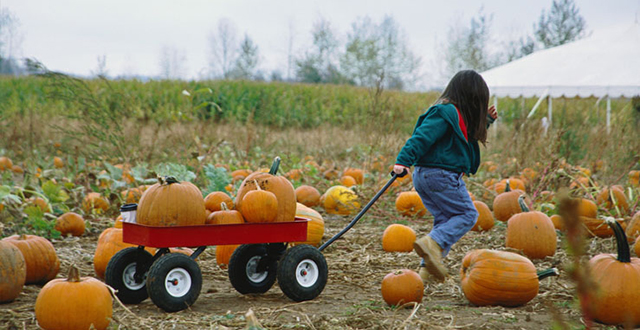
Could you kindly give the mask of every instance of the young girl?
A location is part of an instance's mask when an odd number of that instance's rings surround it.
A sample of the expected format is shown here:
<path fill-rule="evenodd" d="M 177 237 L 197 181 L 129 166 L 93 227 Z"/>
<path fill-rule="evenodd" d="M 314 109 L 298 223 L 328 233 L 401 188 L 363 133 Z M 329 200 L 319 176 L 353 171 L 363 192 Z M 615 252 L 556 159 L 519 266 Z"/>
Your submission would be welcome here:
<path fill-rule="evenodd" d="M 489 90 L 483 78 L 472 69 L 459 72 L 453 77 L 436 103 L 418 118 L 414 131 L 399 153 L 393 171 L 399 175 L 414 165 L 413 183 L 425 206 L 435 218 L 433 228 L 429 234 L 415 241 L 414 249 L 419 256 L 423 258 L 420 269 L 420 276 L 426 281 L 429 273 L 440 281 L 444 281 L 447 273 L 441 259 L 448 254 L 452 245 L 473 227 L 478 217 L 478 213 L 468 193 L 462 176 L 476 173 L 480 162 L 480 154 L 478 142 L 486 143 L 488 126 L 498 117 L 494 107 L 489 108 Z"/>

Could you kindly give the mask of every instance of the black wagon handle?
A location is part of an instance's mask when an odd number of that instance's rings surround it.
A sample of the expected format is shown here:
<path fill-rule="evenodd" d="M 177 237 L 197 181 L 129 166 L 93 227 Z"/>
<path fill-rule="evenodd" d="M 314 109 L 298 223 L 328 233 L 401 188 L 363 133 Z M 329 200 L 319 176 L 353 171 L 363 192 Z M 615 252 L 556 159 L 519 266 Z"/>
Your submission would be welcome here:
<path fill-rule="evenodd" d="M 388 188 L 398 177 L 403 177 L 409 172 L 405 169 L 400 175 L 392 171 L 390 174 L 392 176 L 389 180 L 378 192 L 360 211 L 350 223 L 342 230 L 331 238 L 318 248 L 319 252 L 323 250 L 340 237 L 356 224 L 359 220 L 377 200 Z"/>

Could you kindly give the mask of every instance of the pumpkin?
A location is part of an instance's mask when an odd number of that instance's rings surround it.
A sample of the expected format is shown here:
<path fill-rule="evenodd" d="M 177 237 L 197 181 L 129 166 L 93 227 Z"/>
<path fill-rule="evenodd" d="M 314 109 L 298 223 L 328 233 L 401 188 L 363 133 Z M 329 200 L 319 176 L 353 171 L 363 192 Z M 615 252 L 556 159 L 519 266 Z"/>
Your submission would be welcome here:
<path fill-rule="evenodd" d="M 426 209 L 419 195 L 416 191 L 406 191 L 399 194 L 395 201 L 396 210 L 403 216 L 416 217 L 414 216 L 420 217 L 426 214 Z"/>
<path fill-rule="evenodd" d="M 235 224 L 244 223 L 245 221 L 242 215 L 239 211 L 235 210 L 231 210 L 227 208 L 226 203 L 221 202 L 220 209 L 219 211 L 212 212 L 207 218 L 205 224 Z"/>
<path fill-rule="evenodd" d="M 17 174 L 22 174 L 24 173 L 24 169 L 21 166 L 17 165 L 13 165 L 11 169 L 12 171 L 13 172 Z"/>
<path fill-rule="evenodd" d="M 611 211 L 618 210 L 621 214 L 625 214 L 628 212 L 629 206 L 625 195 L 623 189 L 617 186 L 610 187 L 604 187 L 601 191 L 596 198 L 596 204 L 601 205 L 606 209 Z"/>
<path fill-rule="evenodd" d="M 14 245 L 4 241 L 0 241 L 0 303 L 4 303 L 12 301 L 19 296 L 25 283 L 26 277 L 26 262 L 20 250 Z"/>
<path fill-rule="evenodd" d="M 215 191 L 210 193 L 204 198 L 205 208 L 210 211 L 214 212 L 222 210 L 221 203 L 224 203 L 227 209 L 234 209 L 234 205 L 233 201 L 229 195 L 223 192 L 219 191 Z"/>
<path fill-rule="evenodd" d="M 407 269 L 400 269 L 387 274 L 383 279 L 381 285 L 381 291 L 383 299 L 389 306 L 397 306 L 407 304 L 413 302 L 418 303 L 422 302 L 424 287 L 423 281 L 415 271 Z"/>
<path fill-rule="evenodd" d="M 482 201 L 473 201 L 474 206 L 478 212 L 478 218 L 475 224 L 471 229 L 473 231 L 487 231 L 494 227 L 495 221 L 492 213 L 488 206 Z"/>
<path fill-rule="evenodd" d="M 552 269 L 538 273 L 532 262 L 526 257 L 510 252 L 482 249 L 477 249 L 467 253 L 463 259 L 460 274 L 462 291 L 467 299 L 473 304 L 479 306 L 498 306 L 511 307 L 524 305 L 535 297 L 538 293 L 540 279 L 553 275 L 557 275 L 557 269 Z"/>
<path fill-rule="evenodd" d="M 13 166 L 13 163 L 11 159 L 5 156 L 1 156 L 3 157 L 0 157 L 0 171 L 9 170 L 11 170 Z"/>
<path fill-rule="evenodd" d="M 223 269 L 226 269 L 229 263 L 229 261 L 233 253 L 239 245 L 220 245 L 216 246 L 216 262 L 219 267 Z"/>
<path fill-rule="evenodd" d="M 341 185 L 348 187 L 351 187 L 357 184 L 356 180 L 352 177 L 348 175 L 345 175 L 341 177 L 339 181 Z"/>
<path fill-rule="evenodd" d="M 554 225 L 547 215 L 538 211 L 530 211 L 524 202 L 524 194 L 518 200 L 522 209 L 522 213 L 515 214 L 507 221 L 506 246 L 508 247 L 520 250 L 528 257 L 532 259 L 542 259 L 548 256 L 552 256 L 555 254 L 557 245 L 557 236 Z"/>
<path fill-rule="evenodd" d="M 634 251 L 637 257 L 640 257 L 640 237 L 639 235 L 635 242 L 634 247 Z"/>
<path fill-rule="evenodd" d="M 597 215 L 597 211 L 598 207 L 597 206 L 593 201 L 586 199 L 582 198 L 579 202 L 578 209 L 578 215 L 591 218 L 595 218 Z"/>
<path fill-rule="evenodd" d="M 555 229 L 562 231 L 564 231 L 564 222 L 563 218 L 559 215 L 557 214 L 555 214 L 550 217 Z"/>
<path fill-rule="evenodd" d="M 18 248 L 24 257 L 26 265 L 26 277 L 25 284 L 40 283 L 45 283 L 56 277 L 59 271 L 60 263 L 54 247 L 50 241 L 43 237 L 32 235 L 26 235 L 15 235 L 4 238 L 3 241 L 12 244 Z"/>
<path fill-rule="evenodd" d="M 342 175 L 345 176 L 350 176 L 354 179 L 355 179 L 356 184 L 362 185 L 364 181 L 364 172 L 362 169 L 354 168 L 347 168 L 343 171 Z"/>
<path fill-rule="evenodd" d="M 320 203 L 328 214 L 350 215 L 360 209 L 360 205 L 357 194 L 352 190 L 344 186 L 338 185 L 329 188 L 321 197 Z"/>
<path fill-rule="evenodd" d="M 598 237 L 605 238 L 610 237 L 614 235 L 614 231 L 605 223 L 604 219 L 600 218 L 594 218 L 582 216 L 579 216 L 580 221 L 581 221 L 587 230 L 586 232 L 589 237 Z M 623 219 L 618 220 L 624 225 Z"/>
<path fill-rule="evenodd" d="M 236 199 L 236 209 L 242 210 L 242 206 L 245 195 L 250 191 L 256 190 L 256 181 L 262 190 L 271 192 L 276 196 L 278 209 L 275 222 L 289 222 L 295 220 L 296 204 L 296 199 L 295 190 L 291 182 L 284 177 L 277 175 L 280 162 L 280 158 L 276 157 L 271 167 L 268 172 L 254 172 L 245 178 L 237 192 Z"/>
<path fill-rule="evenodd" d="M 414 230 L 407 226 L 400 224 L 390 224 L 384 231 L 382 237 L 382 246 L 384 251 L 389 252 L 413 252 L 413 244 L 416 238 L 416 234 Z"/>
<path fill-rule="evenodd" d="M 629 242 L 633 242 L 636 238 L 640 236 L 640 211 L 639 211 L 634 214 L 634 215 L 627 226 L 625 233 L 628 238 Z"/>
<path fill-rule="evenodd" d="M 297 202 L 296 217 L 305 218 L 310 220 L 307 224 L 307 240 L 304 242 L 295 242 L 291 245 L 306 244 L 318 247 L 319 246 L 325 231 L 325 224 L 323 219 L 321 215 L 317 211 Z"/>
<path fill-rule="evenodd" d="M 511 191 L 510 180 L 507 180 L 505 186 L 505 192 L 500 193 L 494 198 L 493 205 L 493 211 L 495 219 L 504 222 L 508 221 L 513 215 L 522 212 L 518 200 L 519 196 L 526 193 L 522 190 L 517 189 Z M 529 205 L 530 203 L 528 197 L 524 199 Z"/>
<path fill-rule="evenodd" d="M 123 242 L 123 230 L 120 228 L 107 228 L 100 234 L 94 255 L 93 262 L 94 270 L 98 278 L 104 279 L 106 268 L 109 261 L 116 253 L 125 248 L 137 246 Z M 145 249 L 150 253 L 154 253 L 155 249 L 147 247 Z"/>
<path fill-rule="evenodd" d="M 273 222 L 276 220 L 278 213 L 278 200 L 275 194 L 269 191 L 262 190 L 256 181 L 255 185 L 258 189 L 249 191 L 243 196 L 240 206 L 240 211 L 246 222 L 255 223 L 266 223 Z"/>
<path fill-rule="evenodd" d="M 317 189 L 311 186 L 307 185 L 302 185 L 295 189 L 295 193 L 296 197 L 298 203 L 301 203 L 308 207 L 312 207 L 316 206 L 320 203 L 320 199 L 321 195 Z"/>
<path fill-rule="evenodd" d="M 57 157 L 57 156 L 53 158 L 53 164 L 55 168 L 63 168 L 65 165 L 64 161 L 59 157 Z"/>
<path fill-rule="evenodd" d="M 337 179 L 339 175 L 339 173 L 337 170 L 333 169 L 329 169 L 323 172 L 323 176 L 325 179 L 330 181 L 333 180 Z"/>
<path fill-rule="evenodd" d="M 296 181 L 301 179 L 302 177 L 302 170 L 300 169 L 293 169 L 291 170 L 285 174 L 285 177 L 289 179 L 289 180 Z"/>
<path fill-rule="evenodd" d="M 81 215 L 74 212 L 67 212 L 57 218 L 55 225 L 55 229 L 59 231 L 63 236 L 71 235 L 74 236 L 83 236 L 85 229 L 85 224 L 84 220 Z"/>
<path fill-rule="evenodd" d="M 201 225 L 205 223 L 206 215 L 203 196 L 201 192 L 194 184 L 184 181 L 179 183 L 174 177 L 166 177 L 164 178 L 158 178 L 159 182 L 147 189 L 141 197 L 137 210 L 136 222 L 143 225 L 156 226 L 178 226 Z"/>
<path fill-rule="evenodd" d="M 232 181 L 234 182 L 243 180 L 252 173 L 252 171 L 248 169 L 238 169 L 231 172 Z"/>
<path fill-rule="evenodd" d="M 596 296 L 590 302 L 594 319 L 605 324 L 616 325 L 629 325 L 633 327 L 640 325 L 640 304 L 637 303 L 640 298 L 640 258 L 631 258 L 628 242 L 622 226 L 612 218 L 607 218 L 606 223 L 613 229 L 617 245 L 617 255 L 603 253 L 595 256 L 588 261 L 592 280 L 597 284 Z"/>
<path fill-rule="evenodd" d="M 521 172 L 521 177 L 525 179 L 530 182 L 535 180 L 537 178 L 538 174 L 534 169 L 530 168 L 524 168 Z"/>
<path fill-rule="evenodd" d="M 640 187 L 640 170 L 633 170 L 628 173 L 629 181 L 629 185 L 636 187 Z"/>
<path fill-rule="evenodd" d="M 31 205 L 40 209 L 41 211 L 46 212 L 50 212 L 51 210 L 50 206 L 49 205 L 46 200 L 40 197 L 32 197 L 27 200 L 27 203 Z"/>
<path fill-rule="evenodd" d="M 591 186 L 591 180 L 587 177 L 583 176 L 575 179 L 569 186 L 570 189 L 584 189 Z"/>
<path fill-rule="evenodd" d="M 122 199 L 127 203 L 138 203 L 143 193 L 143 191 L 139 188 L 131 188 L 121 192 Z"/>
<path fill-rule="evenodd" d="M 110 205 L 109 201 L 105 198 L 101 196 L 99 192 L 89 192 L 84 198 L 82 204 L 83 209 L 86 213 L 90 213 L 94 211 L 99 214 L 107 211 Z"/>
<path fill-rule="evenodd" d="M 114 223 L 114 228 L 123 228 L 123 222 L 122 215 L 119 215 L 116 219 Z"/>
<path fill-rule="evenodd" d="M 99 330 L 108 328 L 113 310 L 113 301 L 110 292 L 104 283 L 92 277 L 80 277 L 78 269 L 72 265 L 68 277 L 64 279 L 55 279 L 46 284 L 39 292 L 35 304 L 35 315 L 39 326 L 45 330 L 52 329 L 82 330 L 93 328 Z"/>
<path fill-rule="evenodd" d="M 507 190 L 507 185 L 509 185 L 510 189 L 513 190 L 520 190 L 525 191 L 526 189 L 524 181 L 520 179 L 516 178 L 511 178 L 507 179 L 504 179 L 500 181 L 494 185 L 494 190 L 499 194 L 510 190 Z"/>

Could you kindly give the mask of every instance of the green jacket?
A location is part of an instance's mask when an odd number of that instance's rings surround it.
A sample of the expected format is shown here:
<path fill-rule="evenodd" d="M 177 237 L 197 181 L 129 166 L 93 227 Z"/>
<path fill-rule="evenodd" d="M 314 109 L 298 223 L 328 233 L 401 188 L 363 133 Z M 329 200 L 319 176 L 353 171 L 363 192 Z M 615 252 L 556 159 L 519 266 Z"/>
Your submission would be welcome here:
<path fill-rule="evenodd" d="M 422 115 L 418 119 L 411 137 L 406 142 L 397 157 L 396 164 L 408 166 L 436 167 L 459 173 L 475 174 L 480 164 L 480 153 L 478 141 L 472 138 L 470 130 L 468 133 L 469 141 L 466 140 L 459 126 L 458 110 L 451 104 L 438 104 L 431 107 Z M 494 122 L 489 116 L 489 123 Z"/>

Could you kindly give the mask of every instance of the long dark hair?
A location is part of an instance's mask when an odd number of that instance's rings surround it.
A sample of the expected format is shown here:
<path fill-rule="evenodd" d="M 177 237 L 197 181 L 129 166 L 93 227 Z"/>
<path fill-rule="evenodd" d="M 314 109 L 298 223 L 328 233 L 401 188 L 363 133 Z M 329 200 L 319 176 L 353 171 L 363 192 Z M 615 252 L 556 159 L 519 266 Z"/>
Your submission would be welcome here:
<path fill-rule="evenodd" d="M 450 81 L 437 102 L 438 103 L 450 103 L 454 105 L 458 108 L 462 115 L 468 131 L 469 136 L 485 144 L 487 139 L 487 118 L 489 98 L 489 90 L 486 83 L 480 74 L 473 70 L 465 70 L 457 72 Z"/>

